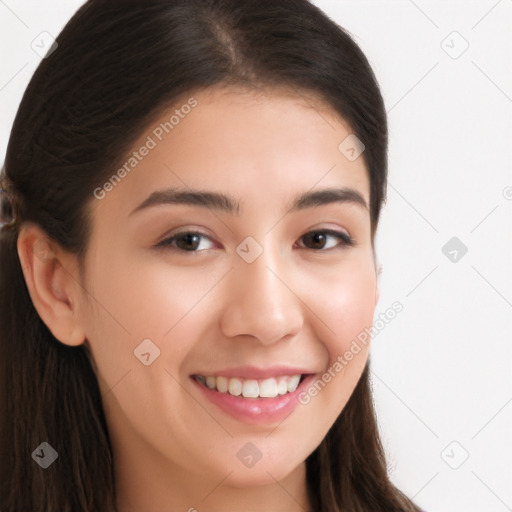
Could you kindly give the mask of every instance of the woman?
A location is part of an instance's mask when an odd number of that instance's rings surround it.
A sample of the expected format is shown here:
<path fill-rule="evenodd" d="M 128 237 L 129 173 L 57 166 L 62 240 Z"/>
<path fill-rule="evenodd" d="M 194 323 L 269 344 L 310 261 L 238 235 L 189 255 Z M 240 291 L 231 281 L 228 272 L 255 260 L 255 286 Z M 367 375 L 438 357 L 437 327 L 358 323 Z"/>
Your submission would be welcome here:
<path fill-rule="evenodd" d="M 378 292 L 373 244 L 387 184 L 387 124 L 381 93 L 368 61 L 350 37 L 317 8 L 305 0 L 269 1 L 195 0 L 106 2 L 90 0 L 70 20 L 32 78 L 18 111 L 8 146 L 2 180 L 7 213 L 1 237 L 1 325 L 2 394 L 0 510 L 4 511 L 194 511 L 419 511 L 389 480 L 373 407 L 369 384 L 368 341 L 360 342 L 372 323 Z"/>

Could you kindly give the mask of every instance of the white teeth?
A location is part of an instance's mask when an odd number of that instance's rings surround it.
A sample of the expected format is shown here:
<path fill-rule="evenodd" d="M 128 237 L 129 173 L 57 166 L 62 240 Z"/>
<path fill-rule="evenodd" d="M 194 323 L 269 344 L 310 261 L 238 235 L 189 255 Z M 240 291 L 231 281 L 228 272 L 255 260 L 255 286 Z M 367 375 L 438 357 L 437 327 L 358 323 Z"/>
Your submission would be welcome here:
<path fill-rule="evenodd" d="M 221 376 L 211 376 L 205 377 L 201 376 L 197 376 L 197 380 L 210 389 L 223 393 L 228 393 L 234 396 L 242 396 L 246 398 L 274 398 L 281 395 L 295 391 L 300 383 L 301 375 L 273 377 L 260 380 L 252 379 L 228 378 Z"/>
<path fill-rule="evenodd" d="M 223 393 L 227 393 L 228 389 L 228 379 L 224 377 L 220 376 L 216 377 L 216 386 L 218 391 Z"/>
<path fill-rule="evenodd" d="M 299 384 L 300 378 L 302 376 L 298 375 L 295 375 L 289 380 L 287 386 L 288 392 L 292 392 L 296 390 Z"/>
<path fill-rule="evenodd" d="M 242 392 L 242 381 L 238 379 L 232 377 L 229 381 L 229 385 L 228 389 L 230 394 L 235 396 L 239 396 Z"/>
<path fill-rule="evenodd" d="M 278 394 L 278 389 L 276 381 L 274 378 L 270 378 L 263 380 L 259 386 L 259 396 L 264 397 L 276 397 Z"/>
<path fill-rule="evenodd" d="M 277 391 L 279 395 L 283 395 L 287 393 L 288 392 L 287 385 L 287 381 L 286 377 L 282 377 L 278 379 L 277 384 Z"/>
<path fill-rule="evenodd" d="M 258 381 L 256 380 L 247 380 L 243 382 L 242 389 L 242 395 L 247 398 L 250 397 L 255 398 L 259 396 L 259 388 Z"/>

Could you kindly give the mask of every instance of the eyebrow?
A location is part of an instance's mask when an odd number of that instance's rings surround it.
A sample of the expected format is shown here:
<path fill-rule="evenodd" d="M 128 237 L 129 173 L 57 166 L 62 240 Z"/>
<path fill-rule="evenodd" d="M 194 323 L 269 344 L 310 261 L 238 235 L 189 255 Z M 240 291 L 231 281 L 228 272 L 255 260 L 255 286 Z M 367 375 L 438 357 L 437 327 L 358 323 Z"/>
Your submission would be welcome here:
<path fill-rule="evenodd" d="M 197 206 L 236 215 L 240 215 L 240 202 L 233 197 L 223 193 L 199 190 L 169 188 L 153 192 L 129 214 L 130 216 L 136 212 L 152 207 L 175 204 Z M 344 187 L 345 188 L 330 188 L 306 192 L 296 197 L 286 211 L 291 212 L 334 203 L 346 203 L 358 205 L 369 211 L 368 204 L 362 195 L 356 190 Z"/>

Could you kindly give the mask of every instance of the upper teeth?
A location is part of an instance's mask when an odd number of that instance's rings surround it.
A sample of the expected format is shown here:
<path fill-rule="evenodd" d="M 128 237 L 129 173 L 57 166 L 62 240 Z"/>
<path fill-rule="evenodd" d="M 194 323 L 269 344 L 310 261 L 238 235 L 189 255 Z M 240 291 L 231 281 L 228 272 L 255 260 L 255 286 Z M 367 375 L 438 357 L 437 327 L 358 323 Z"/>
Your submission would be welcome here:
<path fill-rule="evenodd" d="M 197 380 L 211 389 L 215 389 L 222 393 L 228 393 L 235 396 L 242 396 L 247 398 L 268 397 L 276 397 L 296 390 L 300 381 L 301 375 L 273 377 L 261 380 L 236 378 L 235 377 L 229 378 L 221 376 L 196 376 Z"/>

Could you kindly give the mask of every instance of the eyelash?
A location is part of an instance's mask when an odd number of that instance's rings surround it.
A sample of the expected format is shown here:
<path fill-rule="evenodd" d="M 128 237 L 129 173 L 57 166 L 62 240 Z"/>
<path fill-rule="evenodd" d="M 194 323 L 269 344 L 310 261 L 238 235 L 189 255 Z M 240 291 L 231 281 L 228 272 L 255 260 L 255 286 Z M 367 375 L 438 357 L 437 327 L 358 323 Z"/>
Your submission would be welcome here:
<path fill-rule="evenodd" d="M 347 247 L 351 247 L 355 245 L 355 241 L 347 233 L 326 229 L 322 230 L 314 230 L 307 233 L 302 236 L 301 239 L 309 235 L 322 234 L 335 237 L 342 241 L 337 247 L 332 247 L 328 249 L 309 249 L 316 252 L 326 252 L 334 250 L 342 250 Z M 153 246 L 158 249 L 170 249 L 185 253 L 198 254 L 203 251 L 191 250 L 184 250 L 171 245 L 174 241 L 186 235 L 197 235 L 209 239 L 211 238 L 207 235 L 198 231 L 183 231 L 165 239 Z"/>

